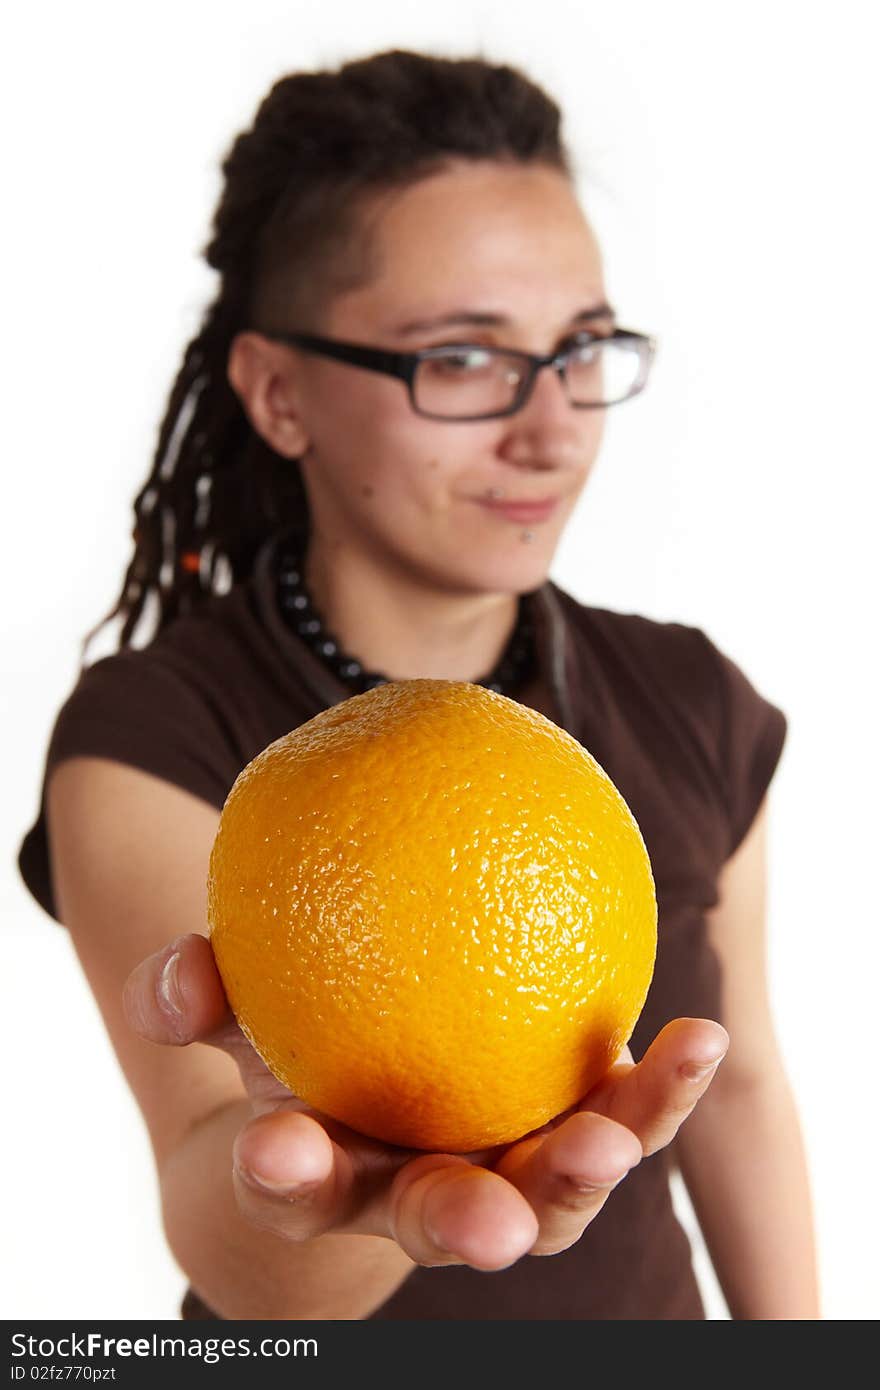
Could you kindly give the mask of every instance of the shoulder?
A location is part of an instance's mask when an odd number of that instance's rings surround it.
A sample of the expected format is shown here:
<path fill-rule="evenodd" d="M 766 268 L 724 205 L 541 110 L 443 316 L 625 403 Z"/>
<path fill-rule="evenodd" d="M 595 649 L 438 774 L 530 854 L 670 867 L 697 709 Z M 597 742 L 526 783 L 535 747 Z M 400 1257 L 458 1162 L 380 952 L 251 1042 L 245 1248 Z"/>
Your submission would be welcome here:
<path fill-rule="evenodd" d="M 253 607 L 252 585 L 235 586 L 228 594 L 208 596 L 196 610 L 173 620 L 142 647 L 126 647 L 94 661 L 81 670 L 56 713 L 45 752 L 38 816 L 22 842 L 18 863 L 26 886 L 49 913 L 57 917 L 52 884 L 46 815 L 47 795 L 54 770 L 70 758 L 96 758 L 138 769 L 189 793 L 219 811 L 237 775 L 252 757 L 294 722 L 296 704 L 280 670 L 277 657 Z"/>
<path fill-rule="evenodd" d="M 222 694 L 222 686 L 217 679 L 218 673 L 247 660 L 255 635 L 249 631 L 252 621 L 244 611 L 246 599 L 239 585 L 230 594 L 207 596 L 194 611 L 174 618 L 140 647 L 126 646 L 95 660 L 80 671 L 73 694 L 108 692 L 131 693 L 135 696 L 148 688 L 151 694 L 172 700 L 193 701 L 201 695 L 210 703 L 211 694 Z"/>
<path fill-rule="evenodd" d="M 576 651 L 586 660 L 598 658 L 616 677 L 648 682 L 698 709 L 708 710 L 717 694 L 719 651 L 701 628 L 678 621 L 662 621 L 639 613 L 618 611 L 584 604 L 554 584 L 554 589 Z"/>
<path fill-rule="evenodd" d="M 638 727 L 641 739 L 665 750 L 670 739 L 691 767 L 699 767 L 713 782 L 730 821 L 730 853 L 740 843 L 753 818 L 781 756 L 789 724 L 785 713 L 755 685 L 741 664 L 699 626 L 585 605 L 554 585 L 572 643 L 580 677 L 585 682 L 600 680 L 608 698 Z"/>
<path fill-rule="evenodd" d="M 215 805 L 222 805 L 228 788 L 240 768 L 242 752 L 234 735 L 236 721 L 229 714 L 243 685 L 242 675 L 254 666 L 247 618 L 241 609 L 246 597 L 235 589 L 225 596 L 211 596 L 196 612 L 175 619 L 142 648 L 125 647 L 84 667 L 57 713 L 47 756 L 47 774 L 61 760 L 81 753 L 104 757 L 135 766 L 182 786 Z"/>

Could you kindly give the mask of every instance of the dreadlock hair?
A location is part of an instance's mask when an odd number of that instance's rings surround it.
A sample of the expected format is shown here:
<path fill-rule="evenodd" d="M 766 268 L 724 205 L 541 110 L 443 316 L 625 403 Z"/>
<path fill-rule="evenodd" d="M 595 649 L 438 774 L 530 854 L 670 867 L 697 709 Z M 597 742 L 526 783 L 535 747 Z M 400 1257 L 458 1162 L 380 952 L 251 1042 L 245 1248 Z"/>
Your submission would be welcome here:
<path fill-rule="evenodd" d="M 309 529 L 308 500 L 298 462 L 277 454 L 253 428 L 227 377 L 228 354 L 235 335 L 243 330 L 308 329 L 328 297 L 366 282 L 370 272 L 366 231 L 358 216 L 371 195 L 413 184 L 456 158 L 544 164 L 571 176 L 569 156 L 561 141 L 559 106 L 518 70 L 479 59 L 452 59 L 393 49 L 328 70 L 289 74 L 276 82 L 259 105 L 252 126 L 235 138 L 221 166 L 225 181 L 203 256 L 220 275 L 220 291 L 204 313 L 199 331 L 186 348 L 159 431 L 152 470 L 134 500 L 134 550 L 116 604 L 82 640 L 80 670 L 93 637 L 112 619 L 123 617 L 118 647 L 134 646 L 133 635 L 149 600 L 159 615 L 150 639 L 176 616 L 187 613 L 207 594 L 222 592 L 250 574 L 258 548 L 279 525 Z"/>

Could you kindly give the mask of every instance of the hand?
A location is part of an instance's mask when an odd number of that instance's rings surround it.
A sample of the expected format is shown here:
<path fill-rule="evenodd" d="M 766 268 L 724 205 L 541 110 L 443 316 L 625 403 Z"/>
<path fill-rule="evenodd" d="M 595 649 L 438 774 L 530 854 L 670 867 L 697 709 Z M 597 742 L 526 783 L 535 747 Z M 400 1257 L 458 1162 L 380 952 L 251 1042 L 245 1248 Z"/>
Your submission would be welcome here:
<path fill-rule="evenodd" d="M 296 1242 L 331 1233 L 380 1235 L 394 1240 L 414 1262 L 427 1266 L 465 1264 L 480 1270 L 500 1270 L 524 1255 L 554 1255 L 577 1241 L 616 1185 L 643 1158 L 670 1142 L 709 1084 L 730 1040 L 721 1025 L 707 1020 L 678 1018 L 665 1026 L 637 1065 L 627 1048 L 605 1077 L 575 1106 L 518 1142 L 464 1155 L 430 1153 L 387 1145 L 358 1133 L 303 1103 L 275 1078 L 243 1034 L 231 1013 L 208 938 L 190 933 L 139 963 L 126 982 L 122 999 L 130 1026 L 143 1038 L 161 1044 L 182 1046 L 197 1041 L 219 1048 L 235 1059 L 255 1116 L 240 1129 L 233 1147 L 233 1178 L 239 1209 L 252 1223 Z M 167 982 L 176 975 L 177 1010 Z"/>

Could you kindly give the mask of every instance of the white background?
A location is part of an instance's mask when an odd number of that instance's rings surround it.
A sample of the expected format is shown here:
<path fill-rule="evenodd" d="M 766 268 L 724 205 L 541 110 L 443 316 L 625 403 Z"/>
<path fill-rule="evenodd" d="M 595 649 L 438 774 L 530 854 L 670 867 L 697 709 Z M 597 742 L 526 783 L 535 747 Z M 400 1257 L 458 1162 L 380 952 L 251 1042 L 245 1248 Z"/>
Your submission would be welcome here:
<path fill-rule="evenodd" d="M 876 42 L 869 4 L 631 0 L 625 4 L 451 0 L 416 7 L 402 0 L 324 0 L 317 6 L 274 0 L 163 0 L 148 7 L 56 2 L 18 7 L 1 63 L 6 193 L 2 351 L 4 384 L 3 629 L 4 769 L 2 885 L 6 1143 L 2 1163 L 3 1316 L 23 1318 L 175 1318 L 185 1279 L 164 1247 L 148 1140 L 66 936 L 26 895 L 14 862 L 35 810 L 47 737 L 75 677 L 80 637 L 114 601 L 131 551 L 132 501 L 148 470 L 171 381 L 215 280 L 199 258 L 220 186 L 219 159 L 277 76 L 395 46 L 455 55 L 473 52 L 523 65 L 563 106 L 587 204 L 604 244 L 610 292 L 625 325 L 657 333 L 661 350 L 649 392 L 611 416 L 603 455 L 558 554 L 553 577 L 583 601 L 701 626 L 790 717 L 789 739 L 771 794 L 770 968 L 778 1028 L 804 1126 L 815 1194 L 826 1317 L 869 1319 L 877 1315 L 877 1092 L 871 1064 L 878 973 L 876 576 L 878 432 L 878 275 Z M 727 1316 L 697 1240 L 697 1261 L 712 1317 Z"/>

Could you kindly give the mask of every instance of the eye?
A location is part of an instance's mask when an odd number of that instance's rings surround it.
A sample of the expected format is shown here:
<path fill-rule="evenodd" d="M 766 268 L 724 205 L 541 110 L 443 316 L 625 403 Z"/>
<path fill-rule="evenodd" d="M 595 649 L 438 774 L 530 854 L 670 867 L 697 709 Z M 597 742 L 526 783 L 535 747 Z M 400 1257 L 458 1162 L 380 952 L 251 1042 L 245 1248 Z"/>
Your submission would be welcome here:
<path fill-rule="evenodd" d="M 492 353 L 481 347 L 451 345 L 423 362 L 423 368 L 437 374 L 465 376 L 477 374 L 491 368 L 494 358 Z"/>
<path fill-rule="evenodd" d="M 588 329 L 584 328 L 568 337 L 561 346 L 563 349 L 567 347 L 588 346 L 596 342 L 601 342 L 613 337 L 614 329 L 610 324 L 598 324 Z"/>
<path fill-rule="evenodd" d="M 571 343 L 563 350 L 567 352 L 570 363 L 577 365 L 584 365 L 595 361 L 600 352 L 601 344 L 595 340 L 590 342 Z"/>
<path fill-rule="evenodd" d="M 585 366 L 595 363 L 600 359 L 602 347 L 612 336 L 612 331 L 602 332 L 586 331 L 574 335 L 561 344 L 559 351 L 567 354 L 570 366 Z"/>

